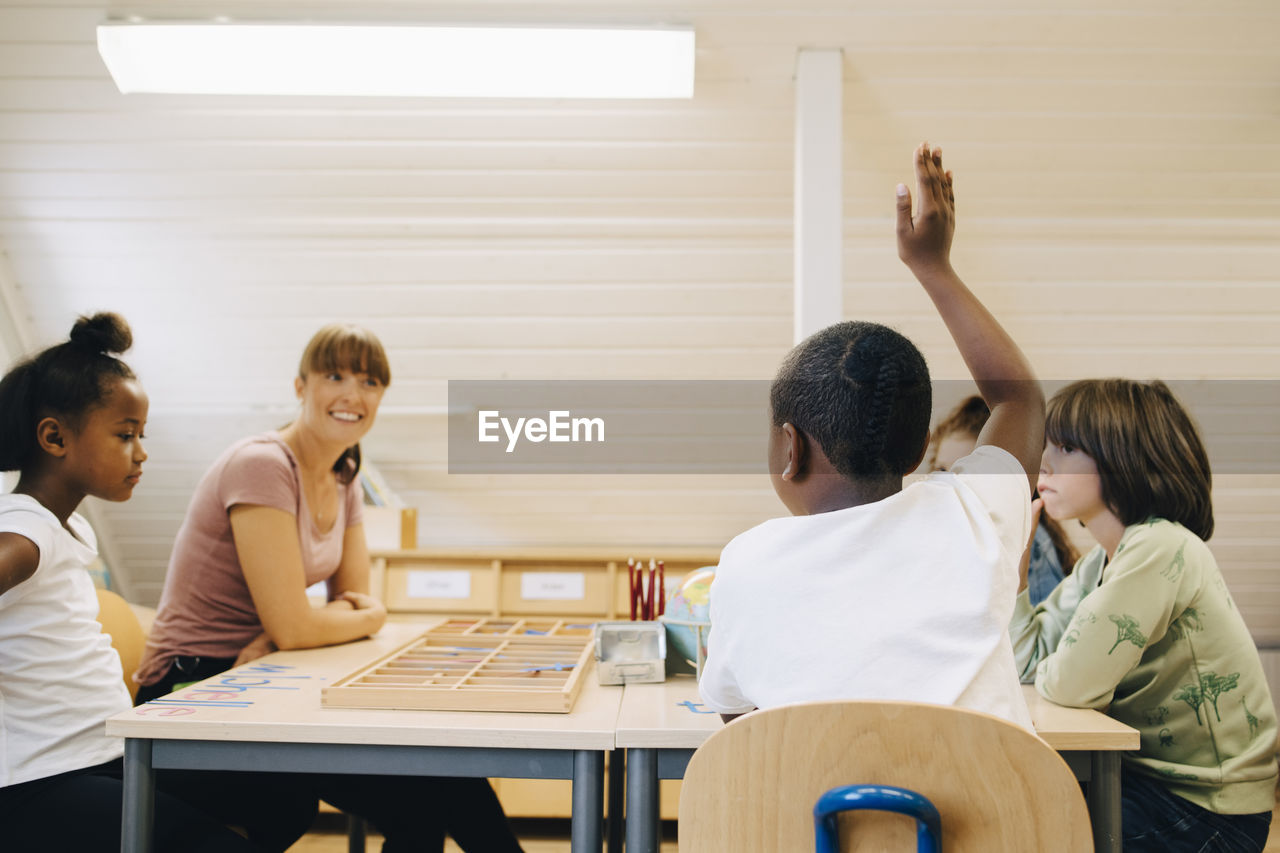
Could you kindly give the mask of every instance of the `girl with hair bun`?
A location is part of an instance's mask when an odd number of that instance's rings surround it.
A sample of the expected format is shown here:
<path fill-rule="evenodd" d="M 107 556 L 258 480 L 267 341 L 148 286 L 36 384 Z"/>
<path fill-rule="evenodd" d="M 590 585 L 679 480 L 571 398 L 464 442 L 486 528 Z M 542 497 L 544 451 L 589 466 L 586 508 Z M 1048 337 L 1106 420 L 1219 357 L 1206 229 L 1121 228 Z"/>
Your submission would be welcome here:
<path fill-rule="evenodd" d="M 1043 395 L 1021 350 L 951 268 L 949 255 L 955 215 L 951 176 L 941 168 L 941 153 L 924 145 L 914 152 L 920 211 L 913 218 L 911 194 L 900 185 L 897 202 L 898 252 L 933 301 L 992 412 L 970 455 L 904 489 L 903 477 L 919 465 L 927 449 L 932 391 L 925 359 L 912 343 L 894 330 L 869 322 L 838 322 L 803 341 L 784 360 L 769 392 L 772 420 L 767 457 L 774 490 L 793 517 L 772 519 L 736 537 L 725 547 L 710 595 L 711 638 L 699 689 L 706 704 L 726 717 L 803 700 L 886 699 L 953 705 L 991 713 L 1030 729 L 1031 719 L 1018 681 L 1008 627 L 1018 583 L 1018 564 L 1031 530 L 1031 484 L 1043 445 Z"/>
<path fill-rule="evenodd" d="M 16 850 L 117 851 L 120 847 L 123 743 L 104 734 L 103 721 L 131 706 L 119 659 L 97 620 L 98 600 L 86 568 L 98 554 L 93 530 L 75 510 L 87 495 L 115 502 L 128 500 L 139 481 L 146 456 L 142 442 L 149 400 L 130 368 L 116 356 L 132 344 L 126 321 L 114 314 L 102 313 L 77 320 L 68 340 L 16 365 L 0 381 L 0 470 L 21 472 L 14 493 L 0 495 L 0 825 L 5 826 L 5 843 Z M 163 851 L 251 851 L 247 841 L 183 801 L 164 792 L 169 776 L 161 773 L 155 807 L 155 843 Z"/>

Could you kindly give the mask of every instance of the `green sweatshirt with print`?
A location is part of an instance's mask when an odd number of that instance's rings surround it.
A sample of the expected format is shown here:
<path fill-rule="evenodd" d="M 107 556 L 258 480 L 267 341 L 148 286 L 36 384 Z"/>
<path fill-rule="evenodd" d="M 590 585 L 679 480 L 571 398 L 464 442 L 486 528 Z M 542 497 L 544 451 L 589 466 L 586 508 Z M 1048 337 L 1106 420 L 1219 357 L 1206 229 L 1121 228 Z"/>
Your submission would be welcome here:
<path fill-rule="evenodd" d="M 1037 690 L 1050 701 L 1066 706 L 1098 709 L 1141 732 L 1139 751 L 1122 755 L 1130 768 L 1162 782 L 1174 795 L 1221 814 L 1250 814 L 1273 810 L 1276 793 L 1276 713 L 1254 642 L 1236 608 L 1208 545 L 1180 524 L 1157 518 L 1127 527 L 1110 563 L 1100 545 L 1085 556 L 1047 599 L 1033 609 L 1025 590 L 1018 596 L 1010 628 L 1016 656 L 1024 681 L 1033 676 Z"/>

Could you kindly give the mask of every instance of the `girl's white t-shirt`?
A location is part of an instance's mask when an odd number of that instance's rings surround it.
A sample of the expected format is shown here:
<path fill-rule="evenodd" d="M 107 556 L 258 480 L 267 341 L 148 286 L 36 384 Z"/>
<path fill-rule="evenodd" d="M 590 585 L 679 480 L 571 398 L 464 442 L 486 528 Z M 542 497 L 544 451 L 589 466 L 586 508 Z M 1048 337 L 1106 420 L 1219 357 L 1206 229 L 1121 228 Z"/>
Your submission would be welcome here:
<path fill-rule="evenodd" d="M 736 537 L 724 550 L 711 590 L 709 648 L 699 687 L 705 703 L 713 710 L 731 714 L 803 701 L 865 699 L 955 705 L 994 714 L 1031 730 L 1032 724 L 1018 679 L 1008 630 L 1018 583 L 1018 563 L 1030 531 L 1030 488 L 1019 461 L 999 448 L 984 445 L 954 465 L 950 472 L 936 472 L 881 501 L 826 513 L 770 520 Z"/>
<path fill-rule="evenodd" d="M 99 607 L 94 586 L 86 568 L 97 555 L 95 534 L 83 517 L 73 513 L 67 522 L 74 534 L 61 526 L 53 514 L 28 495 L 0 494 L 0 531 L 24 536 L 35 544 L 41 553 L 35 573 L 0 596 L 0 788 L 100 764 L 123 754 L 123 740 L 105 735 L 105 719 L 131 706 L 119 659 L 97 620 Z"/>

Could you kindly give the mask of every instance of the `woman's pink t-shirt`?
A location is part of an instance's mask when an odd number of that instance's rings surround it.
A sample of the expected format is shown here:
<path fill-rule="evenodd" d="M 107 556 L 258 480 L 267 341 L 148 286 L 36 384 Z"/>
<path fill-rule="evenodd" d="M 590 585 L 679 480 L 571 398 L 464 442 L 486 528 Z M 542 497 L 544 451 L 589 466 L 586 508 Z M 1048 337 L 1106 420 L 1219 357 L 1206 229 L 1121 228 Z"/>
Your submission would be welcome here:
<path fill-rule="evenodd" d="M 338 515 L 330 530 L 322 533 L 316 526 L 301 487 L 297 460 L 278 434 L 270 433 L 242 439 L 227 450 L 208 470 L 197 487 L 174 545 L 159 607 L 136 678 L 140 684 L 152 684 L 163 678 L 175 656 L 234 657 L 263 630 L 238 559 L 228 513 L 233 505 L 260 505 L 283 510 L 297 517 L 299 542 L 307 586 L 333 576 L 340 565 L 346 528 L 362 524 L 361 493 L 358 481 L 339 485 Z"/>

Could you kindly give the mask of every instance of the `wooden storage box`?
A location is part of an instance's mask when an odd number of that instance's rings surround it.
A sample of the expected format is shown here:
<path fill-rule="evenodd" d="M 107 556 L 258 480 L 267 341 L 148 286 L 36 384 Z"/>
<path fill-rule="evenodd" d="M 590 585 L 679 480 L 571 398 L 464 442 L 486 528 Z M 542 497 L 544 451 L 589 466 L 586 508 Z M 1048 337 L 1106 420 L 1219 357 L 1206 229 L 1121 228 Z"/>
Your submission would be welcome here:
<path fill-rule="evenodd" d="M 495 561 L 483 558 L 455 557 L 395 557 L 390 559 L 380 556 L 374 559 L 373 567 L 374 595 L 382 598 L 389 612 L 477 615 L 500 615 L 495 603 L 498 598 L 500 567 Z M 377 590 L 380 580 L 382 591 Z"/>
<path fill-rule="evenodd" d="M 658 547 L 615 552 L 590 549 L 420 549 L 373 552 L 373 594 L 383 599 L 390 612 L 502 616 L 568 616 L 598 619 L 625 619 L 629 617 L 629 584 L 626 566 L 628 555 L 641 559 L 647 567 L 649 557 L 664 559 L 667 590 L 674 590 L 683 576 L 693 570 L 717 563 L 719 550 Z"/>
<path fill-rule="evenodd" d="M 593 634 L 590 625 L 572 624 L 564 620 L 484 619 L 453 619 L 431 629 L 404 646 L 322 689 L 322 705 L 333 707 L 429 710 L 453 710 L 566 713 L 570 711 L 593 659 Z"/>

